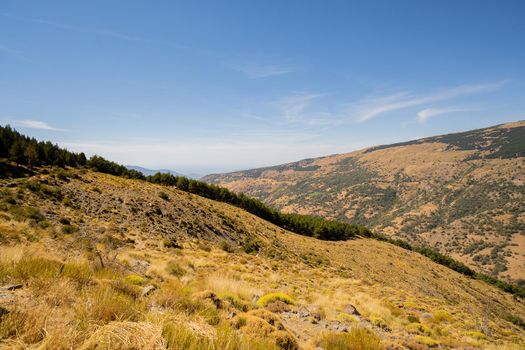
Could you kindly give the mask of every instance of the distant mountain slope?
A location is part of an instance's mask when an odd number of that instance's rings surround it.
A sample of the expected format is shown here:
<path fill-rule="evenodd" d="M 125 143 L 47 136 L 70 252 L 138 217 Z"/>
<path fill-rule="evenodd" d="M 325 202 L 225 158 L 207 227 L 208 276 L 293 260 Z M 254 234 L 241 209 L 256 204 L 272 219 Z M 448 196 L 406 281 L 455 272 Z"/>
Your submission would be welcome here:
<path fill-rule="evenodd" d="M 366 224 L 378 231 L 419 244 L 430 245 L 484 272 L 514 280 L 525 279 L 525 122 L 521 121 L 472 131 L 426 138 L 397 144 L 377 146 L 350 153 L 306 160 L 272 167 L 255 169 L 225 174 L 208 175 L 202 179 L 257 197 L 266 203 L 287 212 L 315 214 L 326 217 Z"/>
<path fill-rule="evenodd" d="M 164 173 L 171 174 L 177 176 L 182 176 L 182 174 L 172 170 L 166 169 L 150 169 L 138 166 L 130 165 L 126 165 L 126 167 L 130 170 L 135 170 L 140 172 L 146 176 L 154 175 L 155 174 L 161 172 L 159 173 Z"/>
<path fill-rule="evenodd" d="M 126 165 L 126 168 L 130 170 L 135 170 L 140 172 L 146 176 L 150 176 L 160 172 L 160 173 L 164 173 L 169 174 L 176 176 L 184 176 L 195 179 L 199 179 L 202 175 L 194 173 L 187 174 L 183 174 L 169 169 L 150 169 L 138 166 L 130 165 Z"/>

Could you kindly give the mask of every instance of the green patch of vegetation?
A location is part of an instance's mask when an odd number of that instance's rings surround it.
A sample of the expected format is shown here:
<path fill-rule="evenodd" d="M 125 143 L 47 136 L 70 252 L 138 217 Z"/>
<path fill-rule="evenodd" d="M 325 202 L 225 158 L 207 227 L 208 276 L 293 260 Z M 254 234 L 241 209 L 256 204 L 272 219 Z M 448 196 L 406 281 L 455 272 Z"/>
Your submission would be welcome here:
<path fill-rule="evenodd" d="M 146 281 L 145 279 L 140 276 L 136 275 L 127 275 L 124 280 L 128 283 L 135 285 L 143 285 Z"/>
<path fill-rule="evenodd" d="M 523 329 L 525 329 L 525 321 L 520 318 L 520 317 L 510 314 L 506 316 L 506 320 Z"/>
<path fill-rule="evenodd" d="M 242 248 L 245 253 L 250 254 L 257 253 L 261 248 L 261 247 L 260 243 L 256 240 L 252 238 L 249 238 L 243 243 Z"/>
<path fill-rule="evenodd" d="M 159 195 L 159 197 L 165 201 L 169 201 L 170 199 L 169 195 L 168 194 L 164 192 L 160 192 Z"/>
<path fill-rule="evenodd" d="M 166 269 L 167 272 L 172 275 L 179 278 L 185 275 L 187 271 L 180 265 L 180 263 L 174 260 L 172 260 L 167 264 Z"/>
<path fill-rule="evenodd" d="M 231 253 L 234 251 L 234 248 L 231 243 L 225 240 L 223 241 L 221 241 L 220 246 L 221 249 L 226 252 Z"/>
<path fill-rule="evenodd" d="M 64 234 L 72 234 L 78 231 L 78 227 L 77 227 L 73 225 L 63 225 L 61 228 L 61 232 Z"/>
<path fill-rule="evenodd" d="M 29 206 L 18 206 L 14 205 L 9 207 L 8 211 L 12 214 L 15 220 L 20 221 L 27 220 L 31 220 L 37 222 L 44 220 L 44 217 L 40 210 L 37 208 Z"/>
<path fill-rule="evenodd" d="M 269 293 L 264 295 L 257 300 L 256 304 L 260 307 L 264 307 L 268 305 L 270 303 L 274 302 L 278 300 L 283 302 L 286 304 L 290 305 L 294 305 L 296 304 L 295 300 L 286 294 L 284 293 L 279 292 L 275 292 L 273 293 Z"/>
<path fill-rule="evenodd" d="M 416 335 L 414 338 L 416 341 L 429 347 L 436 347 L 440 345 L 441 343 L 437 340 L 434 339 L 427 336 L 420 335 Z"/>

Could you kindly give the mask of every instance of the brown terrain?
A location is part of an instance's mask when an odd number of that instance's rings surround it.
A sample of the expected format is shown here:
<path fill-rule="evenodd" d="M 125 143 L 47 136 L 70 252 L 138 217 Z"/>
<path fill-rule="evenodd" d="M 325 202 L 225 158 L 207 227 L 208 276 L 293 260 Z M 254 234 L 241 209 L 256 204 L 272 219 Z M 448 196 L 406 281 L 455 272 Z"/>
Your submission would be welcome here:
<path fill-rule="evenodd" d="M 502 349 L 515 350 L 523 348 L 525 307 L 518 298 L 484 282 L 464 276 L 421 255 L 375 239 L 359 238 L 348 241 L 328 242 L 291 233 L 233 206 L 204 198 L 169 187 L 78 169 L 43 168 L 29 177 L 0 179 L 0 349 L 152 349 L 236 350 L 299 349 Z"/>
<path fill-rule="evenodd" d="M 429 246 L 449 255 L 484 273 L 525 284 L 525 122 L 521 121 L 483 129 L 422 139 L 403 143 L 373 147 L 349 153 L 301 161 L 282 165 L 223 174 L 209 175 L 202 179 L 260 199 L 265 203 L 286 212 L 309 214 L 365 225 L 378 232 L 422 246 Z"/>

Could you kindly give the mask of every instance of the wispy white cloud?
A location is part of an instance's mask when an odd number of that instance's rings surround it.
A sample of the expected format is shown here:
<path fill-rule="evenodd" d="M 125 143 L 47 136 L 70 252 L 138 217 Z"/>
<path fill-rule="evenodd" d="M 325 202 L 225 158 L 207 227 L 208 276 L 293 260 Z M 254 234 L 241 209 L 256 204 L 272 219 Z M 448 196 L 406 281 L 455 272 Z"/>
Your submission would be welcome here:
<path fill-rule="evenodd" d="M 249 78 L 254 79 L 267 78 L 267 77 L 284 75 L 292 72 L 293 70 L 292 68 L 273 64 L 267 65 L 255 63 L 246 63 L 237 69 Z"/>
<path fill-rule="evenodd" d="M 502 81 L 482 84 L 466 84 L 428 94 L 416 94 L 407 91 L 399 92 L 394 94 L 377 96 L 370 96 L 354 104 L 351 112 L 356 120 L 362 122 L 375 118 L 382 114 L 389 112 L 415 107 L 468 95 L 478 94 L 490 92 L 498 90 L 506 84 L 507 80 Z"/>
<path fill-rule="evenodd" d="M 43 121 L 28 119 L 24 119 L 26 120 L 18 120 L 14 121 L 14 125 L 24 128 L 37 129 L 55 131 L 67 131 L 66 129 L 62 129 L 50 126 L 50 125 Z"/>
<path fill-rule="evenodd" d="M 318 100 L 327 94 L 313 93 L 297 93 L 283 98 L 275 103 L 280 111 L 282 119 L 283 118 L 287 124 L 298 124 L 300 123 L 309 126 L 333 126 L 341 123 L 341 119 L 338 118 L 331 113 L 326 111 L 318 111 L 314 110 L 314 106 Z"/>
<path fill-rule="evenodd" d="M 286 121 L 291 123 L 300 121 L 304 120 L 304 113 L 314 102 L 316 100 L 323 96 L 323 94 L 305 93 L 301 93 L 288 96 L 283 98 L 277 102 L 278 107 L 282 110 L 282 114 Z"/>
<path fill-rule="evenodd" d="M 417 121 L 422 124 L 426 123 L 426 121 L 432 117 L 433 117 L 444 114 L 456 112 L 462 112 L 469 111 L 469 109 L 463 108 L 451 107 L 447 107 L 449 108 L 429 108 L 421 110 L 417 115 Z"/>

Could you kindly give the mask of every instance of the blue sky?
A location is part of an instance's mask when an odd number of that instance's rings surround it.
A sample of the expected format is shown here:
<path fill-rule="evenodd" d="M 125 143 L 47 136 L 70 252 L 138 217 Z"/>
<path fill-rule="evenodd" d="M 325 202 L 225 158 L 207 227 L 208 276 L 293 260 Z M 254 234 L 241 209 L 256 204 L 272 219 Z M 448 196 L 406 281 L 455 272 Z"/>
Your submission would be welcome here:
<path fill-rule="evenodd" d="M 99 154 L 119 162 L 157 168 L 169 168 L 182 172 L 208 173 L 277 164 L 304 158 L 351 151 L 362 147 L 487 126 L 504 122 L 525 119 L 525 1 L 519 1 L 230 1 L 46 1 L 2 0 L 0 4 L 0 123 L 13 125 L 22 132 L 41 139 L 49 139 L 73 150 Z"/>

